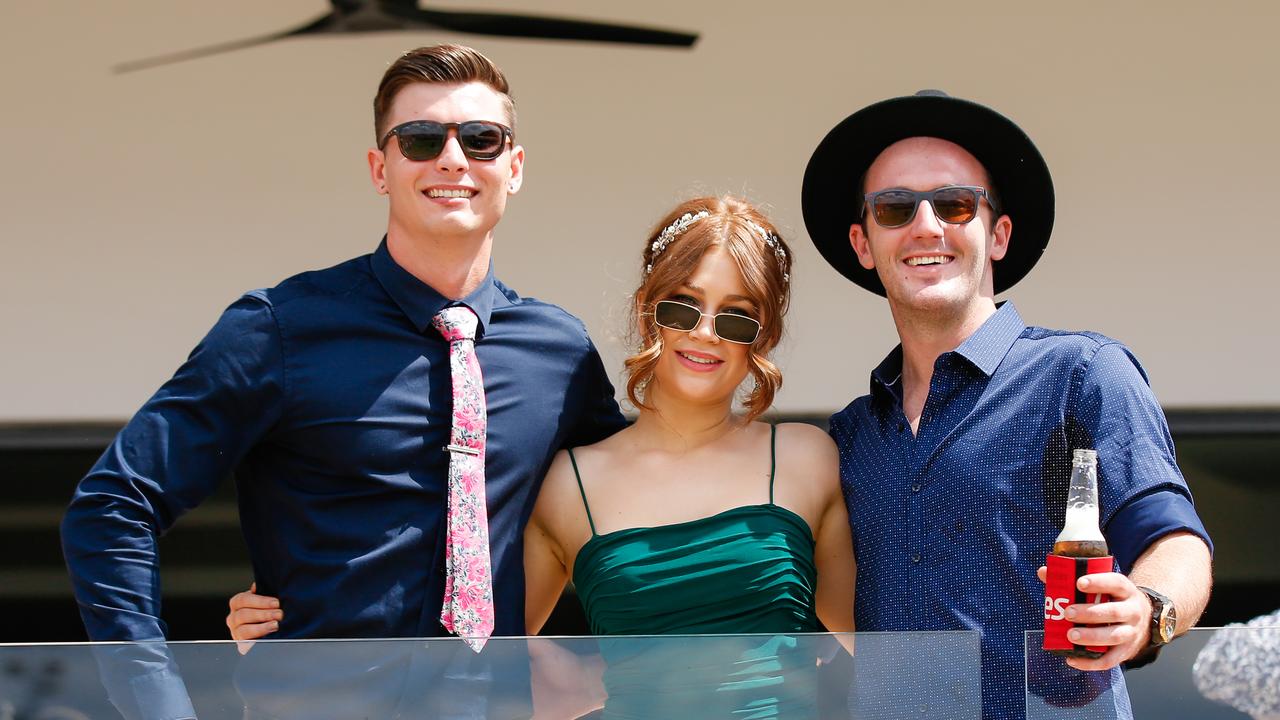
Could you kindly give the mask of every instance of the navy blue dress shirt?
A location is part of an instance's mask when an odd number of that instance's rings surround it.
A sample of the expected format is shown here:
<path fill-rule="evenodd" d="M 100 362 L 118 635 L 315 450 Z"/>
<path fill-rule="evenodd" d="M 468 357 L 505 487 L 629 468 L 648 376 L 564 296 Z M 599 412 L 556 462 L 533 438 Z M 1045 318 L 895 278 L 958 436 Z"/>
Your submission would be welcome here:
<path fill-rule="evenodd" d="M 1058 331 L 1026 326 L 1011 303 L 1005 303 L 968 340 L 936 360 L 926 403 L 914 436 L 902 409 L 902 347 L 895 349 L 871 375 L 870 391 L 831 418 L 831 433 L 840 449 L 841 474 L 857 555 L 856 618 L 858 631 L 973 630 L 981 632 L 983 718 L 1024 717 L 1024 632 L 1042 630 L 1044 589 L 1036 575 L 1063 524 L 1072 449 L 1092 448 L 1098 451 L 1101 523 L 1120 571 L 1127 572 L 1146 547 L 1165 534 L 1185 529 L 1209 541 L 1177 464 L 1165 419 L 1136 358 L 1120 343 L 1095 333 Z M 1111 702 L 1115 716 L 1129 713 L 1120 670 L 1104 675 L 1078 673 L 1054 657 L 1055 667 L 1031 671 L 1049 678 L 1032 686 L 1052 703 Z"/>
<path fill-rule="evenodd" d="M 376 251 L 328 269 L 300 274 L 268 290 L 251 291 L 229 307 L 180 369 L 135 415 L 79 485 L 63 522 L 63 547 L 88 635 L 95 640 L 136 640 L 163 636 L 156 539 L 234 471 L 241 519 L 259 592 L 278 596 L 286 613 L 275 637 L 418 637 L 443 635 L 439 620 L 444 581 L 443 535 L 451 409 L 451 378 L 447 344 L 429 323 L 436 312 L 452 303 L 396 264 L 383 241 Z M 524 635 L 523 529 L 549 462 L 558 448 L 597 442 L 625 425 L 600 359 L 581 322 L 556 306 L 522 297 L 493 278 L 492 269 L 479 288 L 461 301 L 480 317 L 476 349 L 484 379 L 488 416 L 486 474 L 497 635 Z"/>

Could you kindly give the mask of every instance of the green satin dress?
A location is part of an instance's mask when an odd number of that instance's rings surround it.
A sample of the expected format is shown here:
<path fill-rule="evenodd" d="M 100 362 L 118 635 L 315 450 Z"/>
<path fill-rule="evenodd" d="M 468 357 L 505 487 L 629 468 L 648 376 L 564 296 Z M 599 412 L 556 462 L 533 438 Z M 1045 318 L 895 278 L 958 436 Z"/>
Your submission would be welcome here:
<path fill-rule="evenodd" d="M 669 718 L 813 718 L 817 693 L 813 646 L 788 634 L 822 631 L 815 612 L 816 573 L 813 535 L 805 519 L 773 502 L 773 471 L 771 467 L 768 504 L 737 507 L 693 521 L 597 534 L 580 477 L 578 481 L 593 534 L 577 555 L 572 579 L 594 635 L 606 636 L 756 634 L 749 637 L 666 639 L 612 637 L 600 641 L 605 664 L 604 683 L 609 696 L 602 717 L 614 720 Z M 776 430 L 771 432 L 771 457 Z M 571 450 L 575 475 L 579 472 Z"/>

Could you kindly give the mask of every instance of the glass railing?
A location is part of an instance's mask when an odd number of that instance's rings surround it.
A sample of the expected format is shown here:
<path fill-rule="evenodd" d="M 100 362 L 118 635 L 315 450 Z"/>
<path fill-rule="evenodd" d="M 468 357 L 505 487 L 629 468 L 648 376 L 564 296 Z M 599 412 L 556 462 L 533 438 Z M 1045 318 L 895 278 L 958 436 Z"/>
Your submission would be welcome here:
<path fill-rule="evenodd" d="M 910 718 L 978 720 L 982 717 L 980 638 L 971 632 L 784 635 L 538 638 L 494 638 L 478 653 L 457 639 L 306 641 L 263 641 L 245 648 L 228 641 L 121 644 L 56 644 L 0 645 L 0 720 L 173 720 L 195 716 L 204 720 L 335 720 L 445 718 L 664 718 Z M 1237 628 L 1193 630 L 1164 649 L 1157 662 L 1119 677 L 1072 671 L 1060 659 L 1040 651 L 1041 633 L 1026 633 L 1026 717 L 1030 720 L 1141 718 L 1223 719 L 1280 717 L 1280 627 Z"/>
<path fill-rule="evenodd" d="M 1280 626 L 1270 627 L 1195 628 L 1162 649 L 1155 663 L 1124 672 L 1122 684 L 1104 683 L 1099 673 L 1081 673 L 1066 667 L 1064 661 L 1041 650 L 1042 632 L 1026 633 L 1027 720 L 1081 720 L 1125 717 L 1128 709 L 1135 718 L 1184 718 L 1196 720 L 1239 720 L 1243 718 L 1280 718 Z"/>
<path fill-rule="evenodd" d="M 242 649 L 233 642 L 0 645 L 0 720 L 172 719 L 196 716 L 202 720 L 350 720 L 396 718 L 643 718 L 648 719 L 906 717 L 978 720 L 981 715 L 978 635 L 972 632 L 573 638 L 494 638 L 478 654 L 457 639 L 308 641 L 264 641 Z"/>

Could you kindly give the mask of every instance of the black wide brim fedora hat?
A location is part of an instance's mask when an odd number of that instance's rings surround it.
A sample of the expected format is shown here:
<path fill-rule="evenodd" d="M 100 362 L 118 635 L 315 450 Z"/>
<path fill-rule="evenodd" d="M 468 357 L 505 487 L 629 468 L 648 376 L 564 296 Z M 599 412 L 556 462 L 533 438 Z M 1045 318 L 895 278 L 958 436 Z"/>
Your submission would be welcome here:
<path fill-rule="evenodd" d="M 958 144 L 978 159 L 986 169 L 997 192 L 1001 212 L 1010 216 L 1012 229 L 1007 255 L 993 265 L 994 292 L 1001 293 L 1022 279 L 1038 261 L 1048 243 L 1054 220 L 1054 190 L 1048 167 L 1030 138 L 1014 122 L 988 107 L 934 90 L 924 90 L 914 95 L 888 99 L 860 109 L 833 128 L 819 144 L 807 165 L 802 188 L 802 212 L 809 235 L 824 258 L 840 273 L 862 287 L 883 296 L 886 292 L 875 270 L 862 268 L 848 238 L 851 225 L 860 222 L 863 189 L 858 187 L 873 161 L 890 145 L 905 138 L 923 136 L 940 138 Z"/>

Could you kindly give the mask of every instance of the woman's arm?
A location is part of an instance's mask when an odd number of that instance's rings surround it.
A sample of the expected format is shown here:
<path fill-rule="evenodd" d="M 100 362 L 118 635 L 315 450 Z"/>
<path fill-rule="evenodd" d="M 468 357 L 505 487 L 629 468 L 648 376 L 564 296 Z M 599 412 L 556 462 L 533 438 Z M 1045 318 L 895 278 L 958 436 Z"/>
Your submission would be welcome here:
<path fill-rule="evenodd" d="M 562 540 L 566 501 L 575 499 L 576 495 L 565 498 L 565 484 L 573 482 L 566 453 L 562 451 L 555 458 L 541 487 L 532 515 L 524 533 L 524 560 L 526 591 L 525 609 L 526 631 L 529 635 L 536 635 L 546 622 L 562 594 L 568 578 L 568 574 Z"/>
<path fill-rule="evenodd" d="M 778 441 L 787 453 L 787 463 L 797 471 L 788 475 L 802 480 L 807 491 L 812 493 L 809 507 L 816 508 L 817 521 L 814 528 L 817 574 L 816 613 L 829 632 L 845 633 L 854 632 L 854 588 L 856 576 L 856 565 L 846 507 L 840 487 L 838 451 L 830 437 L 815 426 L 788 423 L 786 435 Z"/>
<path fill-rule="evenodd" d="M 536 635 L 548 619 L 563 591 L 567 580 L 566 568 L 555 553 L 555 545 L 545 528 L 531 520 L 525 531 L 525 550 L 524 563 L 526 578 L 526 597 L 525 606 L 526 630 L 529 635 Z"/>
<path fill-rule="evenodd" d="M 818 572 L 817 613 L 824 626 L 831 632 L 845 633 L 853 632 L 855 628 L 853 615 L 856 575 L 856 565 L 846 507 L 838 491 L 835 502 L 830 503 L 824 512 L 821 527 L 816 541 L 815 556 Z"/>

